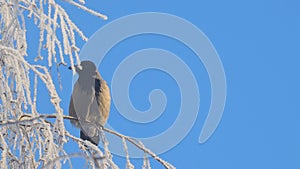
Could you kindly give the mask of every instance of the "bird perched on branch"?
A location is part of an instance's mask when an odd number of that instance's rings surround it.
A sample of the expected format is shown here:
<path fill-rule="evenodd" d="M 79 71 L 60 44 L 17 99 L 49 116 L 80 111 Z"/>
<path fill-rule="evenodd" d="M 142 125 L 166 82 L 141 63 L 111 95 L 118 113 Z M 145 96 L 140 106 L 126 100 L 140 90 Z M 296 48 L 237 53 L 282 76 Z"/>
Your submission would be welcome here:
<path fill-rule="evenodd" d="M 74 120 L 71 120 L 71 123 L 81 130 L 80 133 L 80 139 L 87 140 L 96 145 L 100 144 L 99 143 L 99 127 L 104 126 L 109 116 L 111 99 L 110 96 L 110 91 L 105 80 L 103 80 L 94 63 L 90 61 L 82 61 L 80 65 L 69 66 L 69 69 L 74 70 L 78 73 L 79 77 L 74 86 L 72 94 L 70 101 L 69 110 L 69 115 L 78 119 L 78 121 Z"/>

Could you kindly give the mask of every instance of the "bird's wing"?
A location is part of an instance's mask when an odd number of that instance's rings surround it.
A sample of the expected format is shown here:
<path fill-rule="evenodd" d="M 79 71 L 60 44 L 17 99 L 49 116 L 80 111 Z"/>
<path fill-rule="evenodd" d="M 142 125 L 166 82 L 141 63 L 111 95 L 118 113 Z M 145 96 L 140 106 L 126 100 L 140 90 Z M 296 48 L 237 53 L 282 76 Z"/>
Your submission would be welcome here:
<path fill-rule="evenodd" d="M 102 79 L 99 73 L 97 71 L 95 78 L 95 96 L 98 106 L 100 106 L 100 95 L 102 91 L 100 90 L 102 89 L 101 86 L 101 81 Z"/>
<path fill-rule="evenodd" d="M 91 105 L 94 99 L 94 92 L 86 86 L 83 86 L 86 84 L 82 84 L 76 83 L 74 86 L 73 92 L 72 94 L 72 98 L 74 109 L 74 111 L 80 123 L 87 122 L 87 117 L 89 116 L 91 109 Z M 83 125 L 81 124 L 80 124 L 81 126 Z"/>
<path fill-rule="evenodd" d="M 96 143 L 97 142 L 98 134 L 98 126 L 93 122 L 99 117 L 95 116 L 95 109 L 97 108 L 95 101 L 95 91 L 90 87 L 93 87 L 89 85 L 92 83 L 86 83 L 80 84 L 82 83 L 77 82 L 74 87 L 72 95 L 72 99 L 75 112 L 77 117 L 79 121 L 78 125 L 82 132 Z"/>

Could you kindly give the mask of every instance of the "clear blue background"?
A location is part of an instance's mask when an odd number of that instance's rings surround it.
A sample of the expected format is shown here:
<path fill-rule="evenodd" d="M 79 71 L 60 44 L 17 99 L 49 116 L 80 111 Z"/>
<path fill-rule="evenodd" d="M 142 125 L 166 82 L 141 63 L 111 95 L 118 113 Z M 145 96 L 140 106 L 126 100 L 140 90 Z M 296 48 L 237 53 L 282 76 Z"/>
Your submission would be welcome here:
<path fill-rule="evenodd" d="M 103 77 L 110 83 L 112 75 L 118 64 L 132 52 L 145 48 L 159 48 L 171 51 L 176 54 L 188 64 L 196 77 L 201 95 L 201 100 L 199 114 L 191 131 L 185 139 L 174 148 L 160 156 L 180 169 L 190 168 L 221 169 L 300 169 L 300 110 L 299 106 L 300 98 L 300 1 L 294 0 L 263 0 L 241 1 L 236 0 L 218 1 L 181 1 L 177 0 L 169 1 L 140 1 L 136 0 L 130 1 L 113 0 L 109 1 L 91 1 L 87 0 L 86 5 L 95 10 L 109 15 L 109 21 L 104 21 L 67 4 L 62 4 L 75 22 L 88 37 L 104 25 L 122 16 L 139 12 L 160 12 L 173 14 L 188 20 L 205 33 L 214 45 L 223 63 L 227 79 L 227 97 L 225 110 L 221 123 L 212 137 L 204 144 L 198 144 L 198 138 L 210 105 L 210 85 L 207 73 L 202 64 L 191 50 L 179 42 L 166 37 L 151 35 L 133 37 L 121 42 L 110 51 L 99 68 Z M 167 107 L 163 115 L 157 120 L 148 124 L 139 124 L 128 121 L 117 112 L 116 108 L 112 105 L 109 123 L 118 131 L 126 135 L 140 137 L 152 136 L 160 133 L 170 126 L 178 114 L 180 99 L 180 92 L 175 80 L 167 74 L 153 70 L 148 70 L 139 74 L 132 82 L 130 89 L 130 97 L 133 104 L 137 109 L 146 110 L 150 107 L 148 100 L 148 95 L 151 90 L 159 88 L 164 91 L 168 99 Z M 68 107 L 72 86 L 72 73 L 64 67 L 58 67 L 62 77 L 62 85 L 63 89 L 59 91 L 62 100 L 61 104 L 65 114 L 68 114 Z M 29 23 L 29 56 L 36 56 L 36 49 L 37 41 L 31 34 L 38 34 L 38 30 Z M 40 102 L 38 108 L 41 112 L 52 113 L 53 109 L 50 105 Z M 125 159 L 114 155 L 114 159 L 120 168 L 125 168 Z M 66 122 L 66 126 L 74 134 L 79 136 L 79 131 Z M 65 147 L 71 152 L 78 147 L 74 144 L 70 144 Z M 152 168 L 162 168 L 160 164 L 151 159 Z M 84 162 L 80 160 L 75 160 L 76 168 L 81 168 Z M 47 94 L 40 94 L 40 100 L 48 99 Z M 44 85 L 39 85 L 39 92 L 43 93 L 45 89 Z M 53 76 L 57 85 L 56 70 L 52 69 Z M 132 160 L 136 164 L 141 165 L 141 160 Z M 78 41 L 79 47 L 83 46 L 84 42 Z"/>

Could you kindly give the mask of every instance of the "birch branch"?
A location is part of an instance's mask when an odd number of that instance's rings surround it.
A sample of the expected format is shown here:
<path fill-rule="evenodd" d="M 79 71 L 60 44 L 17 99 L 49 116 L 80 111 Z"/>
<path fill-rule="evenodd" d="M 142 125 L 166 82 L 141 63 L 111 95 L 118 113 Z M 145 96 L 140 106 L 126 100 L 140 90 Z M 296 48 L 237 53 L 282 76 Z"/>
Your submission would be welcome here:
<path fill-rule="evenodd" d="M 108 128 L 100 127 L 102 130 L 106 132 L 117 136 L 122 139 L 124 139 L 128 141 L 134 145 L 141 150 L 148 154 L 160 163 L 167 169 L 175 169 L 175 167 L 170 164 L 159 157 L 154 153 L 150 150 L 145 147 L 141 142 L 138 142 L 134 139 L 130 137 L 119 133 L 109 129 Z M 23 114 L 19 119 L 31 117 L 33 118 L 32 119 L 16 121 L 9 121 L 5 123 L 0 122 L 0 127 L 6 126 L 9 125 L 14 125 L 18 124 L 25 123 L 36 120 L 40 119 L 53 118 L 57 118 L 57 115 L 53 114 L 47 115 L 40 115 L 36 117 L 32 117 L 32 116 L 28 114 Z M 69 116 L 63 116 L 64 119 L 71 120 L 77 120 L 79 119 Z"/>

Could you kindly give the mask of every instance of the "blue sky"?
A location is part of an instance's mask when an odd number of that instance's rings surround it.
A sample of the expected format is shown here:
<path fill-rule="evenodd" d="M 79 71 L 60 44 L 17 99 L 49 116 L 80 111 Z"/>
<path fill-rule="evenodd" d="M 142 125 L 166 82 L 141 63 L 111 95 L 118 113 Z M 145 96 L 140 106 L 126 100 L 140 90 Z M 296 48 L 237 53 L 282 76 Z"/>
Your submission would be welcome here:
<path fill-rule="evenodd" d="M 299 157 L 300 153 L 299 121 L 300 115 L 299 101 L 300 91 L 299 87 L 300 59 L 300 2 L 295 0 L 264 0 L 242 1 L 233 0 L 223 1 L 157 1 L 133 1 L 127 2 L 118 0 L 106 1 L 87 1 L 86 5 L 94 10 L 105 13 L 110 18 L 107 22 L 63 3 L 70 17 L 89 38 L 100 28 L 118 18 L 131 14 L 142 12 L 159 12 L 172 14 L 185 19 L 193 24 L 205 33 L 216 49 L 223 64 L 227 83 L 227 96 L 225 110 L 221 121 L 217 129 L 210 139 L 203 144 L 198 144 L 198 138 L 209 109 L 211 98 L 210 80 L 204 65 L 188 47 L 173 39 L 167 37 L 155 35 L 144 35 L 131 37 L 119 43 L 111 49 L 99 67 L 100 72 L 110 86 L 114 71 L 122 60 L 134 52 L 146 48 L 157 48 L 170 51 L 178 56 L 190 67 L 198 83 L 201 102 L 197 118 L 190 132 L 180 143 L 160 156 L 180 169 L 188 168 L 223 169 L 235 169 L 239 168 L 248 169 L 263 169 L 267 168 L 278 169 L 286 168 L 295 169 L 300 167 Z M 159 118 L 152 122 L 144 124 L 132 122 L 120 115 L 113 103 L 108 123 L 115 129 L 123 134 L 135 137 L 148 137 L 156 135 L 164 131 L 171 125 L 178 115 L 181 99 L 176 80 L 164 72 L 153 70 L 147 70 L 138 74 L 131 82 L 129 96 L 134 107 L 141 111 L 145 111 L 151 106 L 148 100 L 148 96 L 151 91 L 158 88 L 165 92 L 168 101 L 165 110 Z M 72 87 L 72 74 L 65 67 L 60 67 L 63 89 L 59 93 L 62 99 L 61 103 L 66 115 Z M 51 106 L 40 103 L 40 111 L 51 111 Z M 124 158 L 114 156 L 121 169 L 124 165 Z M 75 135 L 79 135 L 79 131 L 71 127 L 67 121 L 67 126 Z M 152 160 L 152 168 L 162 168 L 160 164 Z M 29 55 L 37 55 L 34 47 L 29 50 Z M 36 46 L 37 42 L 29 38 L 29 45 Z M 78 41 L 80 48 L 84 45 L 83 41 Z M 27 33 L 39 33 L 33 29 Z M 140 160 L 133 160 L 134 163 L 140 164 Z M 44 90 L 43 86 L 39 85 L 40 91 Z M 72 146 L 65 147 L 71 151 Z"/>

